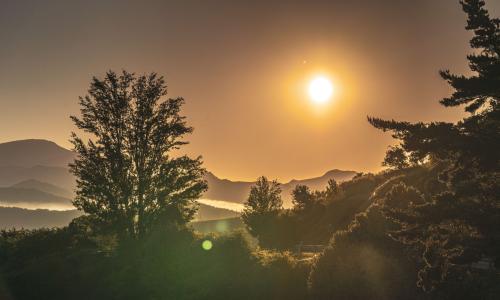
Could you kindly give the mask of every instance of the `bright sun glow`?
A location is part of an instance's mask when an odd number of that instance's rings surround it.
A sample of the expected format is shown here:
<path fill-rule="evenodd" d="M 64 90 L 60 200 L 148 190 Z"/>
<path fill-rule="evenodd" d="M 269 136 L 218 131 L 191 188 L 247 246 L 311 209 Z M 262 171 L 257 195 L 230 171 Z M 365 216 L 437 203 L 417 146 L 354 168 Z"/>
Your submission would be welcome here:
<path fill-rule="evenodd" d="M 319 104 L 326 103 L 330 98 L 334 92 L 334 88 L 330 80 L 322 76 L 320 76 L 315 78 L 310 82 L 309 87 L 309 94 L 312 101 Z"/>

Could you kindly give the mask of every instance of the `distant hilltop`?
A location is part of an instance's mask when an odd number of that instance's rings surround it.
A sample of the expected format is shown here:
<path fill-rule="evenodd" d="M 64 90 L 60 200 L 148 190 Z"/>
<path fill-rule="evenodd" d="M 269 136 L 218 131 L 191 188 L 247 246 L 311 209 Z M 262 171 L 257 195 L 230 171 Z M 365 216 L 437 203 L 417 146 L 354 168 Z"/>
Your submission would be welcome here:
<path fill-rule="evenodd" d="M 69 173 L 68 164 L 75 159 L 75 153 L 58 145 L 51 141 L 39 139 L 29 139 L 0 143 L 0 187 L 11 187 L 17 184 L 23 183 L 24 187 L 36 188 L 41 190 L 50 188 L 53 193 L 57 190 L 60 195 L 64 192 L 64 197 L 68 197 L 68 191 L 73 191 L 75 186 L 75 178 Z M 208 182 L 209 188 L 202 198 L 221 200 L 237 203 L 244 203 L 254 182 L 234 181 L 219 178 L 211 172 L 207 172 L 205 178 Z M 285 206 L 291 206 L 291 192 L 295 186 L 299 184 L 309 186 L 312 190 L 325 188 L 329 179 L 334 179 L 339 182 L 351 179 L 357 172 L 333 169 L 320 176 L 306 179 L 292 180 L 281 185 Z"/>
<path fill-rule="evenodd" d="M 233 181 L 226 179 L 220 179 L 211 172 L 207 172 L 206 179 L 210 189 L 205 193 L 204 198 L 222 200 L 232 202 L 241 203 L 245 202 L 248 196 L 250 188 L 255 182 Z M 333 179 L 339 182 L 350 180 L 355 176 L 357 172 L 333 169 L 318 177 L 298 180 L 294 179 L 286 183 L 281 183 L 282 195 L 285 207 L 291 207 L 291 194 L 296 185 L 306 185 L 313 190 L 320 190 L 325 188 L 329 180 Z"/>
<path fill-rule="evenodd" d="M 23 167 L 45 166 L 58 167 L 65 167 L 75 158 L 76 154 L 73 152 L 62 147 L 51 141 L 39 139 L 30 139 L 26 140 L 22 140 L 0 143 L 0 166 Z"/>

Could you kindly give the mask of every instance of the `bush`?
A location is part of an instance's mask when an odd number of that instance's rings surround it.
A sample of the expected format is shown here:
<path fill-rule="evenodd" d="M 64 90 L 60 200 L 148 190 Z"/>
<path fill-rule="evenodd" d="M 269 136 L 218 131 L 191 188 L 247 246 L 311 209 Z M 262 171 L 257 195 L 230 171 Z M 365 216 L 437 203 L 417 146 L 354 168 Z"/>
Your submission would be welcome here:
<path fill-rule="evenodd" d="M 263 252 L 251 249 L 242 233 L 218 236 L 210 235 L 198 235 L 185 228 L 168 228 L 158 229 L 144 239 L 123 241 L 110 251 L 109 245 L 113 244 L 107 237 L 97 236 L 91 238 L 100 242 L 89 248 L 88 244 L 75 242 L 76 237 L 81 238 L 83 232 L 71 232 L 69 228 L 28 231 L 14 231 L 4 232 L 0 237 L 0 293 L 1 299 L 7 292 L 15 299 L 216 299 L 304 299 L 306 291 L 307 266 L 299 265 L 290 255 L 276 252 Z M 210 241 L 212 247 L 202 247 L 204 241 Z M 106 247 L 100 246 L 106 241 Z M 2 281 L 5 287 L 2 292 Z"/>
<path fill-rule="evenodd" d="M 340 231 L 335 234 L 330 244 L 316 261 L 312 269 L 309 279 L 309 287 L 313 299 L 417 299 L 419 294 L 416 288 L 416 271 L 415 263 L 409 260 L 403 247 L 384 233 L 392 228 L 392 224 L 388 223 L 377 207 L 372 206 L 367 212 L 357 216 L 355 222 L 345 231 Z"/>

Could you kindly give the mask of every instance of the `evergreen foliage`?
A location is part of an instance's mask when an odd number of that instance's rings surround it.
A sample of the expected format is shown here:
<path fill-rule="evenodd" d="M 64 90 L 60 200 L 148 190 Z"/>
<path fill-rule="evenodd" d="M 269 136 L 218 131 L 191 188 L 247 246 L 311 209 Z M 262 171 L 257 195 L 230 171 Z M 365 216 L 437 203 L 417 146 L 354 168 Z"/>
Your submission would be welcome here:
<path fill-rule="evenodd" d="M 419 273 L 419 286 L 430 292 L 436 289 L 449 278 L 457 278 L 457 274 L 464 274 L 465 270 L 470 269 L 470 264 L 484 257 L 493 258 L 498 267 L 500 260 L 500 105 L 500 19 L 490 17 L 481 0 L 467 0 L 461 2 L 463 9 L 468 14 L 467 29 L 474 33 L 470 43 L 475 52 L 467 56 L 472 75 L 468 76 L 452 74 L 448 69 L 439 74 L 455 89 L 451 96 L 440 101 L 445 106 L 462 106 L 469 115 L 457 123 L 434 122 L 428 123 L 414 123 L 382 120 L 377 118 L 369 118 L 369 122 L 374 126 L 385 131 L 391 131 L 393 136 L 401 142 L 399 146 L 388 151 L 385 162 L 394 168 L 429 163 L 447 165 L 438 178 L 447 185 L 447 190 L 425 196 L 429 201 L 409 205 L 396 211 L 392 208 L 388 208 L 389 216 L 402 227 L 394 236 L 400 241 L 420 249 L 424 264 Z M 409 201 L 403 199 L 410 195 L 399 194 L 400 201 Z"/>

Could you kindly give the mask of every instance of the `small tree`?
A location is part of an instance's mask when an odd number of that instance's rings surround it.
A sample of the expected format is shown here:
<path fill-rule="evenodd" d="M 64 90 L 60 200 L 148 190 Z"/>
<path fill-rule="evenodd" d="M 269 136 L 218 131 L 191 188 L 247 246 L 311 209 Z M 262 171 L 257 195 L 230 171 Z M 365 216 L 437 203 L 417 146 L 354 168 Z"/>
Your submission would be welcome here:
<path fill-rule="evenodd" d="M 122 236 L 138 238 L 150 231 L 151 227 L 161 221 L 172 224 L 183 224 L 191 220 L 197 208 L 194 202 L 208 186 L 202 178 L 204 171 L 201 166 L 201 157 L 194 159 L 184 156 L 173 157 L 171 152 L 188 143 L 181 138 L 192 131 L 192 127 L 186 126 L 185 117 L 180 115 L 180 108 L 184 102 L 183 98 L 163 99 L 167 92 L 164 79 L 155 73 L 139 76 L 124 71 L 120 76 L 110 70 L 103 79 L 93 78 L 87 96 L 80 97 L 81 117 L 71 116 L 76 127 L 84 131 L 89 137 L 86 143 L 73 132 L 71 140 L 79 157 L 69 167 L 77 179 L 76 197 L 72 204 L 89 215 L 97 222 Z"/>
<path fill-rule="evenodd" d="M 271 213 L 279 211 L 282 207 L 283 203 L 281 197 L 281 191 L 280 184 L 276 180 L 270 181 L 264 176 L 257 179 L 257 181 L 255 185 L 251 187 L 250 193 L 248 198 L 245 203 L 244 216 L 250 214 L 256 214 Z"/>
<path fill-rule="evenodd" d="M 313 204 L 314 200 L 313 194 L 307 185 L 297 185 L 292 192 L 292 205 L 293 203 L 295 209 L 299 210 L 303 210 L 309 208 Z"/>
<path fill-rule="evenodd" d="M 277 225 L 279 213 L 282 209 L 283 203 L 281 197 L 281 190 L 280 185 L 276 180 L 270 181 L 264 176 L 257 179 L 257 181 L 255 185 L 251 187 L 248 199 L 245 203 L 242 218 L 247 227 L 252 235 L 259 239 L 261 245 L 273 247 L 275 236 L 274 231 L 279 229 Z"/>
<path fill-rule="evenodd" d="M 384 166 L 390 167 L 394 169 L 402 169 L 408 167 L 409 165 L 405 151 L 402 148 L 394 146 L 388 149 L 386 153 L 386 156 L 382 164 Z"/>
<path fill-rule="evenodd" d="M 337 182 L 333 178 L 328 180 L 328 184 L 325 190 L 326 201 L 327 200 L 331 200 L 335 197 L 341 193 L 341 188 Z"/>
<path fill-rule="evenodd" d="M 292 192 L 292 202 L 296 210 L 304 210 L 312 208 L 316 204 L 324 204 L 332 200 L 341 193 L 341 188 L 334 179 L 329 179 L 327 186 L 325 190 L 321 190 L 311 191 L 309 187 L 304 185 L 297 185 Z"/>

